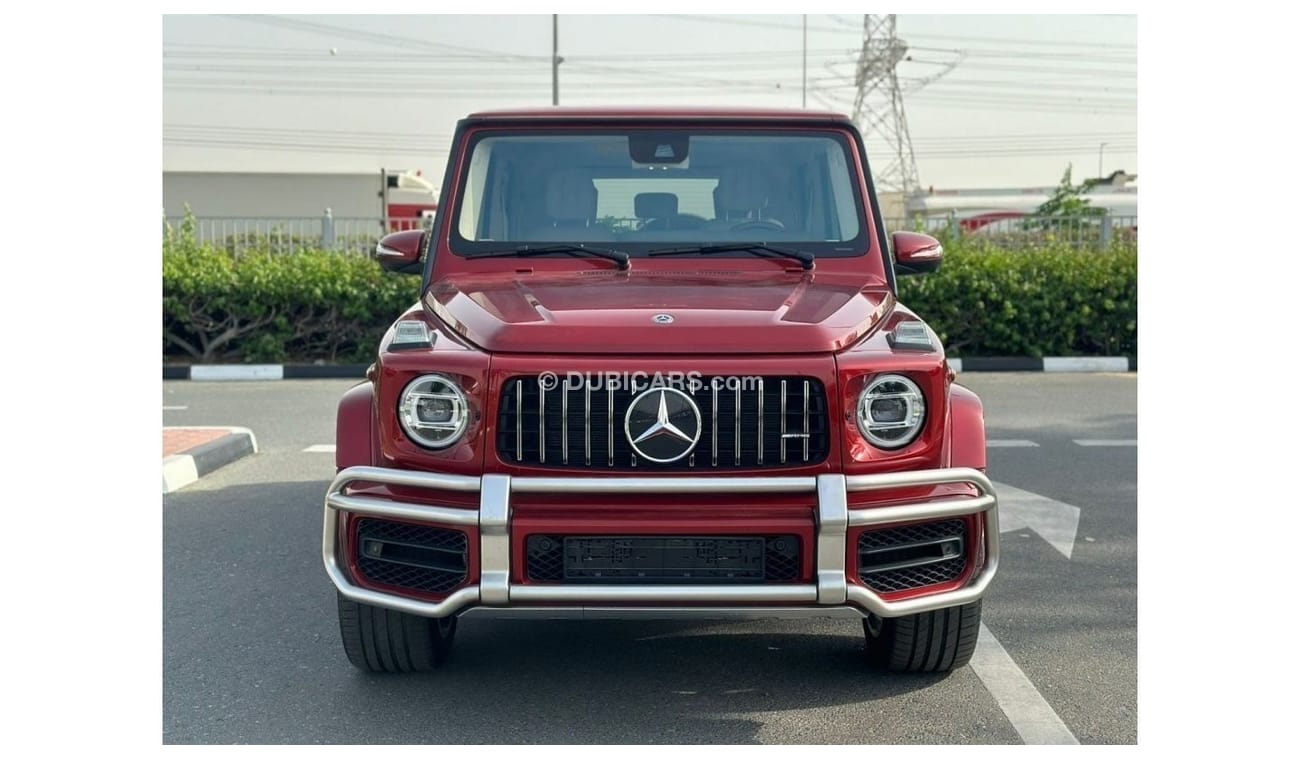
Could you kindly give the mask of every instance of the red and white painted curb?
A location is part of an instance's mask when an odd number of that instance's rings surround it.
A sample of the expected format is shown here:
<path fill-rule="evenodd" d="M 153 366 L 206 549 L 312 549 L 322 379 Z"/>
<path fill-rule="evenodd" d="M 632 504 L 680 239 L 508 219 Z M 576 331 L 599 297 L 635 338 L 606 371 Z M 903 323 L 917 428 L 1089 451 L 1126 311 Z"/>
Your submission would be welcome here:
<path fill-rule="evenodd" d="M 258 451 L 255 435 L 249 428 L 224 426 L 219 427 L 185 426 L 185 427 L 163 427 L 164 445 L 162 493 L 167 494 L 182 489 L 209 473 L 243 457 Z M 173 454 L 167 454 L 169 436 L 173 442 L 173 447 L 178 445 L 185 447 Z"/>

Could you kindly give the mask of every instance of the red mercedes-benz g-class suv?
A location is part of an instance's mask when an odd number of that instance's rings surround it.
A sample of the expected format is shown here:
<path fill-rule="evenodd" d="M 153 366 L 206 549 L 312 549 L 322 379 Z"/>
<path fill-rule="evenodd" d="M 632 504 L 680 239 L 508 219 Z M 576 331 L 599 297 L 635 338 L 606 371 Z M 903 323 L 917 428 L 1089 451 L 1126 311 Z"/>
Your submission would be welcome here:
<path fill-rule="evenodd" d="M 945 671 L 967 663 L 976 645 L 981 599 L 999 561 L 996 496 L 986 475 L 982 403 L 955 381 L 936 334 L 896 299 L 896 277 L 936 269 L 943 248 L 927 235 L 885 231 L 860 134 L 846 116 L 807 110 L 549 109 L 475 113 L 456 128 L 433 229 L 388 234 L 375 249 L 384 268 L 423 277 L 420 298 L 385 334 L 367 380 L 344 394 L 337 416 L 337 474 L 325 498 L 323 548 L 348 659 L 367 671 L 426 671 L 445 659 L 460 617 L 561 618 L 855 618 L 863 621 L 868 660 L 891 670 Z"/>

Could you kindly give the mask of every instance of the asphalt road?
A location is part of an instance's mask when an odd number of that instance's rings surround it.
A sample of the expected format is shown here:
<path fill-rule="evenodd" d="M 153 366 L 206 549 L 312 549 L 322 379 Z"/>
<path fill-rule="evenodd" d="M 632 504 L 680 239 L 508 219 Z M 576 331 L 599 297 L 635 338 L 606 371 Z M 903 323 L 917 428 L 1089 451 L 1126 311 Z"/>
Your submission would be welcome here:
<path fill-rule="evenodd" d="M 770 621 L 741 623 L 462 621 L 450 662 L 432 675 L 372 676 L 353 670 L 342 653 L 334 610 L 334 593 L 319 560 L 321 499 L 333 471 L 333 455 L 303 451 L 311 445 L 333 443 L 334 406 L 351 381 L 164 382 L 164 420 L 167 425 L 241 425 L 254 429 L 262 450 L 164 499 L 163 740 L 168 743 L 1019 743 L 1047 713 L 1082 744 L 1136 742 L 1136 375 L 971 374 L 959 378 L 984 397 L 991 448 L 989 474 L 997 482 L 1038 496 L 1053 514 L 1078 507 L 1074 541 L 1049 543 L 1032 525 L 1003 532 L 1002 566 L 984 602 L 982 654 L 989 639 L 1007 653 L 1001 667 L 963 668 L 945 677 L 882 674 L 863 667 L 861 626 L 854 621 Z"/>

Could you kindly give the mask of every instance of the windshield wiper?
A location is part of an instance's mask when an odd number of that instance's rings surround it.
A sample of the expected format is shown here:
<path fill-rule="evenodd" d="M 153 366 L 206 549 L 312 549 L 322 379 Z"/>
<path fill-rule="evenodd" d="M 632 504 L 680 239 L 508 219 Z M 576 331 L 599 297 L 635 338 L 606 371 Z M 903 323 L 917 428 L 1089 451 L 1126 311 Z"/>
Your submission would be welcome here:
<path fill-rule="evenodd" d="M 695 254 L 707 255 L 728 252 L 749 252 L 761 255 L 765 253 L 800 260 L 803 270 L 809 270 L 813 269 L 815 258 L 813 253 L 797 249 L 773 246 L 761 243 L 727 243 L 725 244 L 659 249 L 649 251 L 649 256 L 659 256 Z"/>
<path fill-rule="evenodd" d="M 575 255 L 588 255 L 613 261 L 617 263 L 620 270 L 628 270 L 630 266 L 630 256 L 625 252 L 597 247 L 592 247 L 569 244 L 557 244 L 559 245 L 537 246 L 524 245 L 515 248 L 472 253 L 463 257 L 467 259 L 492 258 L 492 257 L 533 256 L 560 253 Z"/>

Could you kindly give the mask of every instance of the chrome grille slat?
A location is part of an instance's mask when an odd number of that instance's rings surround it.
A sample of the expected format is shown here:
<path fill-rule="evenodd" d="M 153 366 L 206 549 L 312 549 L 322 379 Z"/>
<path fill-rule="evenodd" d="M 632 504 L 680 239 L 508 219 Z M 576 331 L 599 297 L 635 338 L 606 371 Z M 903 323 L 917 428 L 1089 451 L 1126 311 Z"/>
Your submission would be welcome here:
<path fill-rule="evenodd" d="M 536 374 L 507 376 L 502 382 L 494 436 L 499 457 L 507 463 L 578 470 L 595 467 L 617 470 L 699 472 L 803 466 L 824 461 L 829 454 L 828 392 L 819 380 L 797 375 L 768 375 L 733 384 L 705 376 L 700 384 L 683 390 L 699 407 L 701 428 L 695 451 L 673 462 L 659 463 L 634 454 L 622 425 L 629 403 L 645 388 L 610 387 L 542 387 Z M 798 448 L 791 451 L 787 442 L 803 438 L 803 458 Z M 803 422 L 791 421 L 791 415 L 803 415 Z"/>
<path fill-rule="evenodd" d="M 805 380 L 803 384 L 803 461 L 807 462 L 809 457 L 810 434 L 811 436 L 809 413 L 810 386 L 809 381 Z"/>
<path fill-rule="evenodd" d="M 787 440 L 786 436 L 787 430 L 786 416 L 787 408 L 787 382 L 783 379 L 780 386 L 780 463 L 784 464 L 786 461 Z"/>
<path fill-rule="evenodd" d="M 735 465 L 739 467 L 741 460 L 741 394 L 740 385 L 737 383 L 734 399 L 735 404 L 734 409 L 734 424 L 735 432 L 734 447 Z"/>
<path fill-rule="evenodd" d="M 715 383 L 712 388 L 712 425 L 711 436 L 712 458 L 712 466 L 716 467 L 718 463 L 718 389 Z"/>

